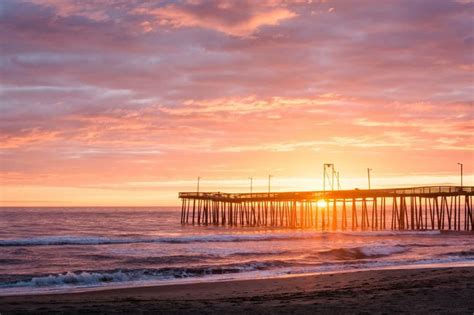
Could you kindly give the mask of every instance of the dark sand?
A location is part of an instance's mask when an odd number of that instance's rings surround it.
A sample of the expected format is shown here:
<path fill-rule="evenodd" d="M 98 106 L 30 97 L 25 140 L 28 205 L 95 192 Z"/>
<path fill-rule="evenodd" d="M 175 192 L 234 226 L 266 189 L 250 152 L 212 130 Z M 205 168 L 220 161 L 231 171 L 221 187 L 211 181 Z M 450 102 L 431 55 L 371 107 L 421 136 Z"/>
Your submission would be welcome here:
<path fill-rule="evenodd" d="M 181 314 L 219 313 L 224 314 L 285 314 L 289 313 L 304 314 L 327 313 L 425 313 L 433 314 L 448 313 L 474 314 L 474 267 L 460 268 L 365 271 L 358 272 L 298 277 L 279 279 L 251 280 L 177 285 L 156 287 L 133 288 L 70 294 L 0 297 L 0 314 L 49 313 L 79 313 L 83 314 L 98 313 L 123 313 L 140 314 L 144 313 Z"/>

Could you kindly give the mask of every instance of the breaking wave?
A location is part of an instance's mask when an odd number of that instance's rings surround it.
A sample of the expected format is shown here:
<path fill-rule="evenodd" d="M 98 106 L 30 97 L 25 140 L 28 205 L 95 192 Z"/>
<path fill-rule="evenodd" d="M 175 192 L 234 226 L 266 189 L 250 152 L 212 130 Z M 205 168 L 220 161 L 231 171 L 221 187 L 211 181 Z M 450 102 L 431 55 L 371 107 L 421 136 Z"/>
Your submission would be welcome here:
<path fill-rule="evenodd" d="M 441 256 L 449 256 L 466 257 L 470 257 L 474 258 L 474 247 L 473 249 L 461 250 L 462 251 L 450 252 L 441 254 Z"/>
<path fill-rule="evenodd" d="M 49 275 L 34 276 L 27 279 L 23 276 L 21 281 L 12 281 L 0 283 L 0 287 L 39 287 L 62 286 L 91 286 L 117 282 L 143 281 L 158 280 L 166 280 L 202 277 L 206 276 L 232 274 L 245 272 L 260 271 L 291 266 L 292 264 L 279 260 L 274 260 L 270 261 L 253 261 L 232 265 L 210 266 L 204 266 L 191 268 L 181 267 L 170 267 L 155 269 L 125 269 L 101 271 L 71 271 L 59 274 Z"/>
<path fill-rule="evenodd" d="M 295 232 L 291 233 L 272 233 L 250 234 L 223 234 L 182 236 L 172 237 L 152 237 L 148 238 L 142 237 L 118 237 L 114 238 L 108 237 L 86 236 L 50 236 L 30 238 L 10 239 L 6 239 L 0 240 L 0 247 L 25 246 L 50 246 L 73 245 L 93 245 L 116 244 L 151 243 L 164 243 L 179 244 L 192 243 L 215 242 L 239 242 L 292 240 L 318 238 L 328 236 L 332 232 Z M 430 235 L 439 234 L 439 231 L 421 231 L 419 232 L 368 232 L 361 234 L 354 232 L 353 235 L 361 236 L 400 235 L 411 235 L 415 234 L 420 235 Z M 346 235 L 352 235 L 352 232 L 345 232 Z"/>
<path fill-rule="evenodd" d="M 309 256 L 320 258 L 338 260 L 352 260 L 383 257 L 405 252 L 409 249 L 405 246 L 398 245 L 396 246 L 379 246 L 365 247 L 345 248 L 341 248 L 333 249 L 312 254 Z"/>

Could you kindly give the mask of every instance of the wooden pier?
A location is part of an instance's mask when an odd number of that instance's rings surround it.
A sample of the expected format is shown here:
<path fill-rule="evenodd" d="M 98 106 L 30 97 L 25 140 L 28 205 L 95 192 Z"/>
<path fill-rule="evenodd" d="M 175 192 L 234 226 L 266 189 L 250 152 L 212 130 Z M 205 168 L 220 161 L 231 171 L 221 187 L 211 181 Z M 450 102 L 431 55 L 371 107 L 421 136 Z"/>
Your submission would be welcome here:
<path fill-rule="evenodd" d="M 421 187 L 382 189 L 292 192 L 249 193 L 193 192 L 181 192 L 178 196 L 182 199 L 181 224 L 188 224 L 226 226 L 309 228 L 325 230 L 413 230 L 439 230 L 474 231 L 473 204 L 474 186 L 432 186 Z"/>

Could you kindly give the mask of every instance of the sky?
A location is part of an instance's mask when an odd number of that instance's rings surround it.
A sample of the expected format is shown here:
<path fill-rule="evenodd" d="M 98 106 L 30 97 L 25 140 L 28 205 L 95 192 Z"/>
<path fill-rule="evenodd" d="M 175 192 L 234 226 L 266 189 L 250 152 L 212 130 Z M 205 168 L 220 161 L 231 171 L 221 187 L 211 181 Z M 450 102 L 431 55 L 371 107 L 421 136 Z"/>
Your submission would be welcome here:
<path fill-rule="evenodd" d="M 200 191 L 247 192 L 252 178 L 255 191 L 266 191 L 268 174 L 272 175 L 271 190 L 322 190 L 323 163 L 334 163 L 343 189 L 367 188 L 367 168 L 372 168 L 372 188 L 430 185 L 459 185 L 459 162 L 464 164 L 464 185 L 473 185 L 474 9 L 474 2 L 461 0 L 364 0 L 360 1 L 314 0 L 211 1 L 199 0 L 168 1 L 124 0 L 0 0 L 0 206 L 145 206 L 178 204 L 178 191 L 196 191 L 196 177 L 201 176 Z"/>

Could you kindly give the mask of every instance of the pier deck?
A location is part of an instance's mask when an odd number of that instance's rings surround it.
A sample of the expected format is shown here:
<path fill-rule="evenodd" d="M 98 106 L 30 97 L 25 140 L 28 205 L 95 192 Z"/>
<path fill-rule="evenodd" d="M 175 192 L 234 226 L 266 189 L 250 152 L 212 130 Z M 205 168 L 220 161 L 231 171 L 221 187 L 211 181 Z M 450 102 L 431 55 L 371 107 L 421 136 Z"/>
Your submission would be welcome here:
<path fill-rule="evenodd" d="M 178 196 L 182 199 L 181 224 L 225 225 L 230 226 L 255 226 L 326 229 L 339 230 L 386 230 L 439 230 L 474 231 L 472 200 L 474 193 L 474 186 L 428 186 L 426 187 L 394 188 L 385 189 L 285 192 L 253 193 L 191 192 L 181 192 Z"/>

